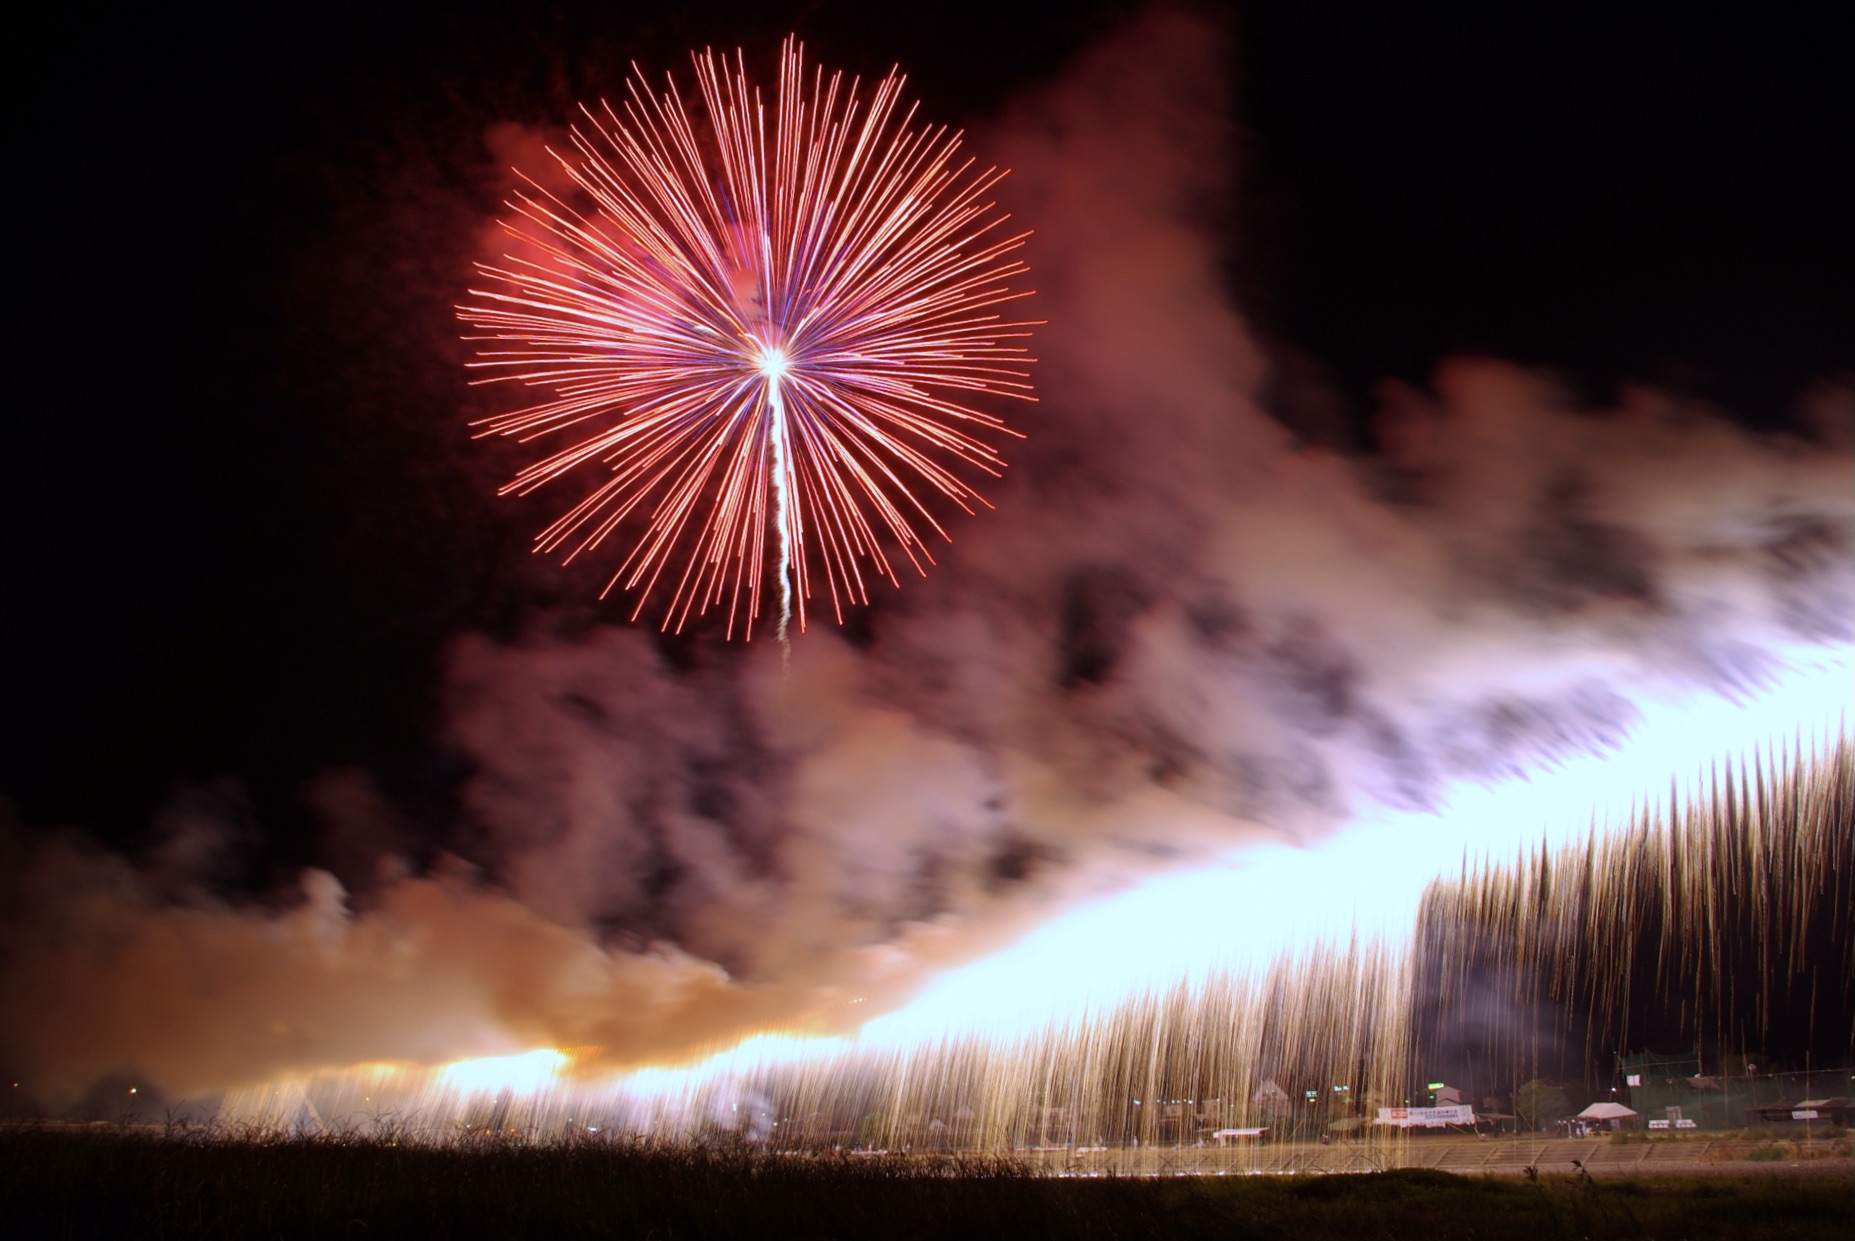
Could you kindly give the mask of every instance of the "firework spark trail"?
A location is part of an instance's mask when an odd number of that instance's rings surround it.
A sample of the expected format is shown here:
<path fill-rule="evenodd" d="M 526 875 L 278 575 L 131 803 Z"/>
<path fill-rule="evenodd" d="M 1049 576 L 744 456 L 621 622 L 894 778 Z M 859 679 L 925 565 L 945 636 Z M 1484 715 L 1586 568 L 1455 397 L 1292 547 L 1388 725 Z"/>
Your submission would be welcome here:
<path fill-rule="evenodd" d="M 666 630 L 726 602 L 729 636 L 761 616 L 767 543 L 776 542 L 780 633 L 806 623 L 806 602 L 822 585 L 840 624 L 846 605 L 868 603 L 868 573 L 901 584 L 892 547 L 919 573 L 934 561 L 918 526 L 948 538 L 926 501 L 933 493 L 969 512 L 986 501 L 954 471 L 967 466 L 996 477 L 1005 463 L 976 433 L 1017 434 L 966 399 L 1002 396 L 1033 401 L 1023 340 L 1034 322 L 1006 322 L 997 307 L 1030 295 L 1008 284 L 1028 269 L 1014 256 L 1029 234 L 998 235 L 1006 219 L 985 196 L 1005 173 L 955 161 L 962 137 L 899 110 L 904 79 L 892 71 L 866 104 L 840 74 L 806 73 L 800 44 L 783 45 L 769 142 L 767 110 L 737 53 L 732 65 L 708 52 L 693 56 L 701 126 L 673 80 L 657 95 L 636 75 L 622 109 L 583 110 L 592 132 L 572 131 L 573 154 L 552 153 L 591 207 L 583 211 L 529 179 L 504 226 L 523 249 L 479 270 L 500 284 L 457 312 L 485 335 L 475 366 L 497 379 L 553 389 L 554 399 L 479 421 L 480 433 L 531 441 L 563 432 L 583 437 L 521 470 L 501 494 L 524 494 L 598 464 L 612 475 L 538 535 L 535 549 L 575 560 L 624 528 L 638 539 L 605 587 L 637 591 L 636 618 L 660 584 L 669 585 Z"/>
<path fill-rule="evenodd" d="M 1761 1049 L 1793 1013 L 1809 1011 L 1811 1028 L 1844 1035 L 1841 1056 L 1855 1051 L 1847 998 L 1855 981 L 1855 943 L 1847 932 L 1855 879 L 1848 862 L 1855 833 L 1855 743 L 1841 731 L 1826 743 L 1797 742 L 1712 768 L 1707 787 L 1689 799 L 1639 807 L 1625 827 L 1558 850 L 1540 849 L 1503 866 L 1484 863 L 1426 892 L 1412 947 L 1420 1050 L 1450 1043 L 1485 1064 L 1495 1078 L 1517 1082 L 1553 1068 L 1599 1074 L 1646 1034 L 1631 1025 L 1649 1016 L 1674 1046 L 1689 1040 L 1722 1049 Z M 1498 999 L 1499 1020 L 1465 1021 L 1471 1007 Z M 1575 1048 L 1564 1066 L 1542 1063 L 1541 1046 Z M 1478 1031 L 1476 1038 L 1448 1037 L 1452 1022 Z"/>

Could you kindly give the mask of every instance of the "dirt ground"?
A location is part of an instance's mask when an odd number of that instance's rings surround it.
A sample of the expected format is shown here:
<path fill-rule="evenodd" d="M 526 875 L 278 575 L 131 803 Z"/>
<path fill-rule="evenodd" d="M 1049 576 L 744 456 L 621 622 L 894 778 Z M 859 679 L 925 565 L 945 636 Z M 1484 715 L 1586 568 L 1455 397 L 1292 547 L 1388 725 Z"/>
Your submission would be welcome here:
<path fill-rule="evenodd" d="M 1013 1152 L 1051 1173 L 1081 1175 L 1116 1173 L 1123 1175 L 1221 1175 L 1361 1172 L 1400 1168 L 1422 1168 L 1461 1174 L 1524 1175 L 1529 1167 L 1542 1174 L 1576 1174 L 1581 1168 L 1593 1176 L 1798 1174 L 1855 1177 L 1855 1161 L 1846 1145 L 1823 1139 L 1804 1141 L 1701 1137 L 1623 1142 L 1600 1139 L 1481 1138 L 1418 1136 L 1401 1141 L 1322 1144 L 1292 1143 L 1226 1148 L 1203 1147 L 1040 1151 Z"/>

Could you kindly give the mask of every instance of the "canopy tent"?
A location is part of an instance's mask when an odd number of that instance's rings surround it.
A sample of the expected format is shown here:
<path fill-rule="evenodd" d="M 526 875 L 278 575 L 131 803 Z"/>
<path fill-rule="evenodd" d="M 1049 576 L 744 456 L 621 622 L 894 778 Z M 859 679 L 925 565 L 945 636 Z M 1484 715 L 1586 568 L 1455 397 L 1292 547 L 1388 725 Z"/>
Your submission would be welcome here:
<path fill-rule="evenodd" d="M 1584 1120 L 1617 1120 L 1637 1117 L 1638 1113 L 1624 1105 L 1612 1102 L 1598 1102 L 1590 1105 L 1578 1114 L 1577 1118 Z"/>

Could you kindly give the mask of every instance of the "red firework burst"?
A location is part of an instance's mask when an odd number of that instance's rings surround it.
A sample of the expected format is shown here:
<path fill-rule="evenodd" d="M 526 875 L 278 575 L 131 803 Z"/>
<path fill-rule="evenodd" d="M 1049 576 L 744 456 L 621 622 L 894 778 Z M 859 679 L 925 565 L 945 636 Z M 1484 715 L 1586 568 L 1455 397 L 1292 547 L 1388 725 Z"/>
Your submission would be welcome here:
<path fill-rule="evenodd" d="M 780 589 L 780 638 L 822 580 L 839 623 L 847 604 L 868 602 L 868 573 L 900 585 L 893 548 L 920 573 L 934 560 L 917 528 L 948 537 L 922 497 L 936 492 L 968 512 L 986 501 L 954 472 L 966 466 L 996 477 L 1004 463 L 981 433 L 1017 434 L 967 401 L 982 394 L 1032 399 L 1023 340 L 1033 322 L 1006 322 L 997 307 L 1030 294 L 1009 289 L 1027 233 L 1002 236 L 1003 216 L 986 197 L 1005 173 L 956 161 L 962 136 L 898 111 L 904 79 L 893 70 L 866 103 L 842 75 L 806 70 L 800 44 L 783 45 L 776 98 L 770 117 L 737 52 L 733 65 L 709 52 L 693 55 L 701 125 L 671 78 L 658 95 L 636 70 L 621 111 L 581 109 L 590 131 L 573 130 L 571 154 L 552 152 L 579 191 L 581 210 L 527 178 L 504 225 L 528 255 L 478 267 L 497 283 L 458 315 L 485 334 L 474 367 L 553 392 L 551 400 L 480 421 L 478 434 L 573 440 L 520 472 L 500 493 L 526 494 L 568 475 L 603 468 L 609 475 L 536 538 L 536 550 L 575 559 L 622 530 L 637 540 L 605 587 L 638 591 L 634 620 L 660 586 L 670 587 L 666 630 L 726 602 L 729 632 L 751 635 L 769 573 Z"/>

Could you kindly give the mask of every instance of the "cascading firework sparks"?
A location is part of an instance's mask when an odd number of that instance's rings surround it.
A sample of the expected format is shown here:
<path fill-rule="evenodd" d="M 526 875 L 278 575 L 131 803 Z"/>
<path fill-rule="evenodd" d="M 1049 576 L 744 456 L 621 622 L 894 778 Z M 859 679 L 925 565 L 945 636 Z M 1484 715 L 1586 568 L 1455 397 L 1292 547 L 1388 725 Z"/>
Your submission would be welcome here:
<path fill-rule="evenodd" d="M 1408 942 L 1315 941 L 1256 971 L 1212 970 L 1201 982 L 1149 989 L 1019 1034 L 957 1029 L 909 1043 L 765 1036 L 691 1067 L 575 1075 L 573 1054 L 551 1049 L 433 1068 L 376 1063 L 256 1084 L 229 1092 L 218 1118 L 226 1133 L 355 1133 L 444 1143 L 483 1134 L 549 1141 L 593 1132 L 686 1144 L 731 1135 L 786 1149 L 1029 1150 L 1064 1148 L 1069 1167 L 1090 1151 L 1099 1170 L 1165 1171 L 1176 1164 L 1137 1162 L 1127 1152 L 1217 1145 L 1219 1129 L 1293 1144 L 1338 1135 L 1376 1167 L 1405 1131 L 1375 1121 L 1377 1108 L 1409 1103 L 1442 1068 L 1474 1097 L 1520 1098 L 1521 1082 L 1546 1073 L 1611 1077 L 1611 1067 L 1653 1033 L 1720 1058 L 1739 1048 L 1767 1052 L 1790 1012 L 1809 1011 L 1802 1040 L 1846 1064 L 1849 986 L 1855 963 L 1847 933 L 1855 811 L 1855 744 L 1842 733 L 1721 768 L 1704 792 L 1637 810 L 1631 822 L 1603 837 L 1478 868 L 1430 885 Z M 1746 1101 L 1774 1102 L 1791 1085 L 1768 1076 L 1688 1103 L 1710 1128 L 1738 1128 Z M 1220 1171 L 1309 1167 L 1255 1149 L 1217 1148 L 1192 1167 Z M 1848 1077 L 1820 1071 L 1796 1079 L 1807 1092 Z"/>
<path fill-rule="evenodd" d="M 1005 172 L 958 160 L 961 134 L 915 123 L 900 107 L 904 78 L 892 70 L 865 103 L 855 81 L 804 66 L 802 45 L 785 41 L 771 117 L 737 52 L 733 65 L 709 52 L 693 55 L 699 105 L 693 113 L 673 79 L 657 95 L 636 69 L 621 111 L 582 109 L 590 131 L 572 130 L 572 154 L 553 153 L 582 201 L 578 207 L 527 177 L 504 224 L 520 250 L 479 271 L 499 283 L 457 313 L 485 335 L 473 366 L 497 379 L 553 389 L 554 399 L 476 422 L 478 433 L 532 441 L 561 434 L 575 441 L 521 470 L 501 494 L 524 494 L 601 464 L 611 475 L 536 537 L 536 550 L 575 559 L 624 530 L 638 539 L 602 591 L 636 591 L 635 620 L 661 585 L 671 591 L 662 626 L 673 629 L 725 602 L 728 634 L 752 635 L 774 547 L 781 641 L 821 584 L 840 624 L 847 604 L 867 604 L 870 573 L 899 585 L 900 558 L 921 572 L 934 561 L 921 531 L 949 537 L 926 500 L 935 493 L 969 513 L 987 501 L 954 471 L 967 466 L 996 478 L 1005 463 L 980 434 L 1016 435 L 999 417 L 964 402 L 987 396 L 1033 400 L 1024 341 L 1034 322 L 1007 322 L 998 307 L 1030 295 L 1010 288 L 1028 232 L 1002 235 L 1006 217 L 987 196 Z"/>

